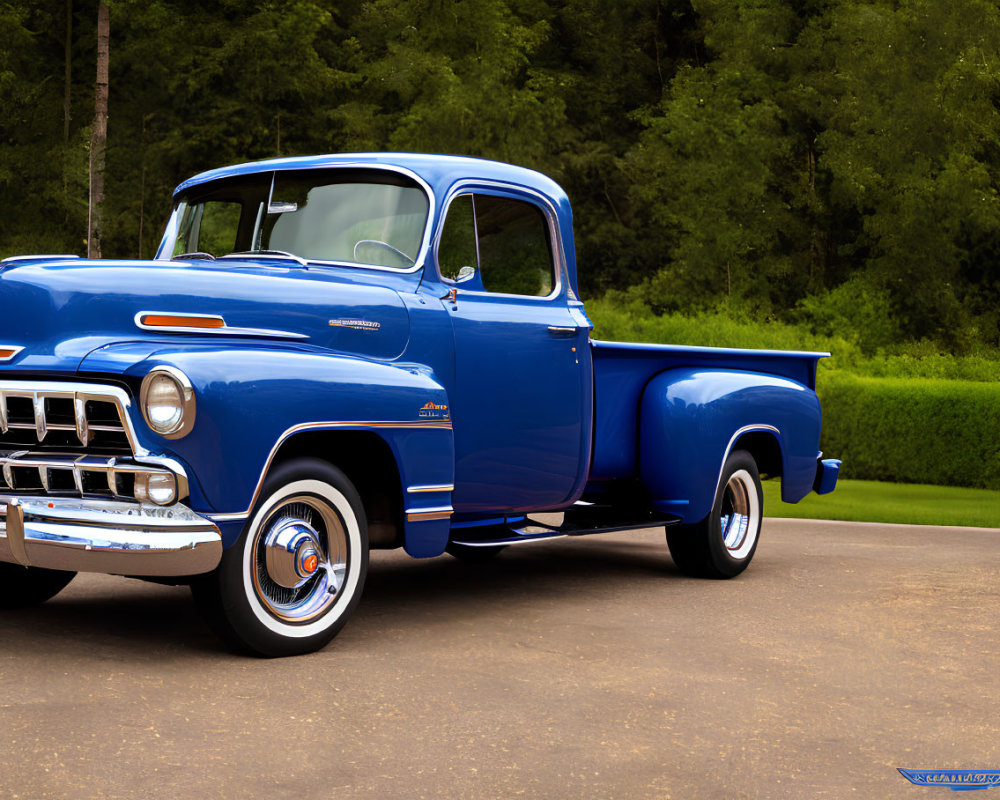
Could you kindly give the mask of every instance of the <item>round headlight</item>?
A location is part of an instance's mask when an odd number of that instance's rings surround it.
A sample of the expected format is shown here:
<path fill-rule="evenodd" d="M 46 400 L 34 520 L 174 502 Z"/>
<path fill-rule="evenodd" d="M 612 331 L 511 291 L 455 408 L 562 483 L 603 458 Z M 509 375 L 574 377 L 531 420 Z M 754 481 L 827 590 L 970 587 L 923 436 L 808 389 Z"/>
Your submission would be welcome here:
<path fill-rule="evenodd" d="M 186 435 L 193 426 L 195 415 L 195 401 L 193 388 L 187 377 L 177 369 L 170 367 L 157 367 L 144 378 L 141 389 L 141 409 L 146 422 L 153 431 L 168 438 L 180 438 Z"/>

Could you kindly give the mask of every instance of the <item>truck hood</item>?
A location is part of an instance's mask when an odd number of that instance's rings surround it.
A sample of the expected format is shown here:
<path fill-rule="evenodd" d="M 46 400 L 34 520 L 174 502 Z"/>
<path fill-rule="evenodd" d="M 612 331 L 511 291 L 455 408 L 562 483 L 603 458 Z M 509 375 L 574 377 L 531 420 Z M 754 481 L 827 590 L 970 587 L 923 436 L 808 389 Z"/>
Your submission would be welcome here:
<path fill-rule="evenodd" d="M 400 296 L 392 289 L 348 282 L 323 269 L 308 270 L 230 260 L 216 262 L 76 260 L 0 264 L 0 349 L 23 348 L 14 357 L 0 363 L 0 370 L 76 370 L 87 353 L 113 345 L 134 342 L 133 352 L 154 351 L 161 344 L 191 341 L 227 346 L 227 340 L 309 346 L 378 359 L 393 359 L 403 352 L 409 337 L 408 315 Z M 224 326 L 191 331 L 168 317 L 217 317 L 211 324 Z M 151 319 L 155 326 L 146 325 L 146 314 L 168 319 Z"/>

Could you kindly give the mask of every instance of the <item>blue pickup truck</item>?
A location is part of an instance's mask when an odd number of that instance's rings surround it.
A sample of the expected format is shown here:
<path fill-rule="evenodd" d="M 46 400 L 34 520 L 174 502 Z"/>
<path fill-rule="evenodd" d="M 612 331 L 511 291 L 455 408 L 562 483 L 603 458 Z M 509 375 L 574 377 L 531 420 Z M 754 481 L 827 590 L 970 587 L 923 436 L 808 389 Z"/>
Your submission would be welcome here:
<path fill-rule="evenodd" d="M 560 186 L 534 171 L 480 159 L 412 154 L 361 154 L 272 160 L 209 171 L 181 183 L 155 260 L 88 260 L 70 256 L 15 257 L 0 262 L 0 608 L 24 607 L 52 598 L 81 570 L 189 585 L 211 626 L 231 645 L 264 656 L 292 655 L 320 649 L 340 630 L 361 597 L 371 548 L 402 548 L 413 557 L 487 558 L 509 546 L 555 537 L 664 526 L 671 557 L 684 574 L 729 579 L 747 568 L 759 541 L 762 516 L 761 477 L 780 477 L 784 502 L 834 490 L 840 463 L 819 454 L 820 408 L 814 389 L 819 354 L 596 342 L 579 296 L 570 204 Z"/>

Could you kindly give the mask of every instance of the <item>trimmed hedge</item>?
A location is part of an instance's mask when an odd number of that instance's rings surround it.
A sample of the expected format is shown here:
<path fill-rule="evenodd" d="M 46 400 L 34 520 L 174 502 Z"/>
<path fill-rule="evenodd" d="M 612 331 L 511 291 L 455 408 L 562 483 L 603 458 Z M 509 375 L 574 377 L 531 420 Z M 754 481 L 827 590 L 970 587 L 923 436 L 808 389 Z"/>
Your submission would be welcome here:
<path fill-rule="evenodd" d="M 820 376 L 818 391 L 824 409 L 821 448 L 829 457 L 842 458 L 844 477 L 886 481 L 1000 489 L 1000 384 L 934 379 L 865 378 L 837 372 L 829 372 Z"/>

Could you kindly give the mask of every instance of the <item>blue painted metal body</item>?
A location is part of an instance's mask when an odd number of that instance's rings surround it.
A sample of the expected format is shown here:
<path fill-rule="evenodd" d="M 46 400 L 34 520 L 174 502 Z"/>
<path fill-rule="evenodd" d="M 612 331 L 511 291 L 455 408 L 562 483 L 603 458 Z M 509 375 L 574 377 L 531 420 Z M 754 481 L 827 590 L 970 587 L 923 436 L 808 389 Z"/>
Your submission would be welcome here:
<path fill-rule="evenodd" d="M 578 298 L 571 209 L 564 192 L 548 178 L 528 170 L 478 159 L 407 154 L 383 154 L 284 159 L 214 170 L 180 184 L 176 194 L 223 177 L 274 170 L 357 167 L 401 171 L 428 192 L 430 212 L 416 265 L 405 270 L 330 263 L 303 265 L 273 259 L 169 260 L 170 229 L 155 261 L 21 260 L 0 263 L 0 344 L 25 348 L 14 359 L 0 364 L 0 377 L 69 378 L 118 382 L 136 395 L 141 378 L 157 365 L 173 365 L 191 378 L 199 408 L 193 432 L 181 439 L 165 440 L 147 428 L 135 403 L 130 410 L 139 440 L 151 452 L 177 458 L 191 477 L 190 507 L 218 521 L 227 546 L 237 538 L 273 456 L 293 438 L 325 431 L 363 431 L 383 439 L 396 462 L 403 494 L 405 547 L 415 557 L 442 553 L 452 524 L 448 519 L 421 519 L 420 512 L 453 507 L 455 526 L 569 506 L 623 481 L 642 484 L 653 508 L 693 522 L 708 514 L 725 454 L 750 430 L 773 437 L 780 452 L 784 500 L 797 501 L 813 488 L 830 490 L 837 470 L 826 462 L 817 472 L 820 414 L 814 391 L 817 354 L 589 342 L 590 323 Z M 436 268 L 436 248 L 443 219 L 454 196 L 472 191 L 534 202 L 549 218 L 559 279 L 548 297 L 519 297 L 466 290 L 443 279 Z M 141 328 L 136 318 L 142 312 L 223 316 L 227 330 L 170 334 Z M 330 324 L 340 318 L 379 322 L 378 330 Z M 436 491 L 406 492 L 413 487 L 444 487 Z"/>

